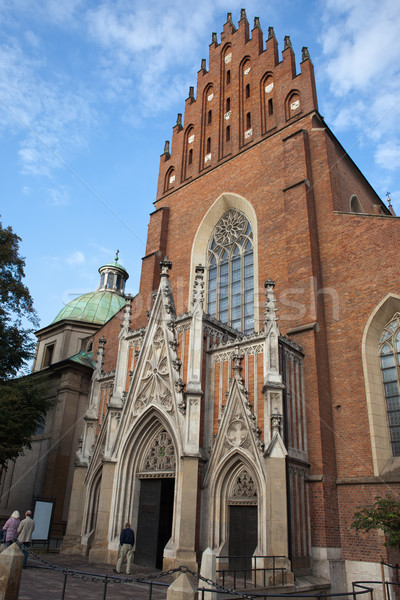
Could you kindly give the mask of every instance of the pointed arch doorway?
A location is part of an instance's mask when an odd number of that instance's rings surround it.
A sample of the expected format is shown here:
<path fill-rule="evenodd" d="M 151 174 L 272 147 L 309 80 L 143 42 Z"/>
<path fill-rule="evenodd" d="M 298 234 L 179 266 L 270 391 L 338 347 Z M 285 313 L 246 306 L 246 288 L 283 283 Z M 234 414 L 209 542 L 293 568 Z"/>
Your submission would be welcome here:
<path fill-rule="evenodd" d="M 252 557 L 257 546 L 258 538 L 258 518 L 257 491 L 253 478 L 244 467 L 235 478 L 228 497 L 229 517 L 229 551 L 230 561 L 229 568 L 250 570 L 252 566 Z"/>
<path fill-rule="evenodd" d="M 175 482 L 175 451 L 171 437 L 163 427 L 152 439 L 145 453 L 142 468 L 138 475 L 140 482 L 140 494 L 138 512 L 135 558 L 135 564 L 158 568 L 162 568 L 164 548 L 171 537 L 173 518 Z"/>
<path fill-rule="evenodd" d="M 157 478 L 155 479 L 142 479 L 140 493 L 136 548 L 135 555 L 135 563 L 137 564 L 162 569 L 163 553 L 164 549 L 171 536 L 172 528 L 175 478 Z"/>

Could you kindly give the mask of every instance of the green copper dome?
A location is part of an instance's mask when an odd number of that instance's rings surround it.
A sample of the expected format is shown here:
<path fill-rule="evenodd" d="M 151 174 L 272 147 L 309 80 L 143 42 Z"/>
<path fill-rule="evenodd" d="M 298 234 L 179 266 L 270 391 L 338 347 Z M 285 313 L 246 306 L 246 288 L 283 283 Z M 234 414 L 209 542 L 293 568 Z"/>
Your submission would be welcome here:
<path fill-rule="evenodd" d="M 96 324 L 104 324 L 120 310 L 126 305 L 126 301 L 124 297 L 112 291 L 102 290 L 85 294 L 69 302 L 57 315 L 53 322 L 55 323 L 65 319 L 69 319 Z"/>
<path fill-rule="evenodd" d="M 107 263 L 101 267 L 100 267 L 99 271 L 105 267 L 113 267 L 121 270 L 125 272 L 126 272 L 126 269 L 119 263 L 115 260 L 108 263 Z"/>

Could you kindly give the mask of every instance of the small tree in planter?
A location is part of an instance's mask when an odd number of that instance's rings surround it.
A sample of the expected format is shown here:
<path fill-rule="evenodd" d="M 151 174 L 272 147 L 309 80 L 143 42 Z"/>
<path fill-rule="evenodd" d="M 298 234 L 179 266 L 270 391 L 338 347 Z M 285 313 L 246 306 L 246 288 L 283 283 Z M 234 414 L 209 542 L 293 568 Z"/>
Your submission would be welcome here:
<path fill-rule="evenodd" d="M 369 532 L 370 530 L 381 529 L 384 531 L 386 540 L 384 545 L 395 548 L 400 549 L 400 499 L 389 495 L 384 497 L 377 496 L 372 504 L 359 509 L 354 515 L 351 527 L 359 531 Z"/>

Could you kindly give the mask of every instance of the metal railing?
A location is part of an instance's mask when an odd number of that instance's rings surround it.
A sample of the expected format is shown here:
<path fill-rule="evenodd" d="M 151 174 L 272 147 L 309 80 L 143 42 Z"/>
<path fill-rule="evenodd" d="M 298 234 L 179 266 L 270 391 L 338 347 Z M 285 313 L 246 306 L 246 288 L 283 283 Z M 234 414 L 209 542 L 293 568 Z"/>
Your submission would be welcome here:
<path fill-rule="evenodd" d="M 358 591 L 356 591 L 345 593 L 334 593 L 328 594 L 324 593 L 306 594 L 302 592 L 280 593 L 269 592 L 267 593 L 251 593 L 251 595 L 246 595 L 235 592 L 234 594 L 236 598 L 243 598 L 246 600 L 258 600 L 260 599 L 267 600 L 283 598 L 289 599 L 298 598 L 300 597 L 305 599 L 310 598 L 314 600 L 332 600 L 336 599 L 341 600 L 374 600 L 373 589 L 366 586 L 359 586 L 363 588 Z M 218 597 L 224 595 L 226 600 L 228 595 L 233 596 L 232 590 L 223 591 L 218 589 L 213 590 L 209 588 L 198 588 L 198 591 L 201 595 L 201 600 L 207 600 L 207 595 L 205 594 L 213 593 L 218 595 Z"/>
<path fill-rule="evenodd" d="M 84 581 L 89 581 L 103 584 L 103 593 L 102 600 L 106 600 L 108 588 L 109 584 L 120 584 L 131 585 L 139 583 L 148 589 L 148 600 L 152 600 L 154 586 L 165 587 L 165 598 L 166 596 L 166 588 L 169 588 L 170 583 L 151 580 L 120 577 L 90 573 L 79 571 L 65 570 L 63 571 L 64 577 L 61 600 L 65 600 L 65 596 L 68 576 L 81 579 Z"/>
<path fill-rule="evenodd" d="M 164 599 L 167 594 L 167 589 L 172 582 L 160 581 L 161 578 L 186 572 L 197 580 L 199 586 L 197 590 L 202 600 L 211 598 L 206 595 L 211 593 L 222 598 L 240 598 L 246 600 L 293 598 L 293 595 L 299 596 L 303 599 L 310 598 L 314 600 L 373 600 L 373 589 L 370 585 L 382 585 L 382 582 L 359 581 L 353 583 L 353 591 L 348 593 L 335 593 L 329 594 L 323 593 L 305 594 L 299 591 L 295 591 L 291 593 L 275 593 L 271 592 L 253 593 L 247 594 L 240 590 L 230 589 L 221 584 L 208 579 L 184 566 L 175 568 L 168 571 L 140 577 L 123 577 L 116 575 L 84 572 L 58 566 L 48 562 L 41 556 L 36 554 L 29 548 L 25 548 L 22 544 L 18 543 L 22 550 L 27 550 L 30 556 L 35 558 L 39 561 L 39 565 L 35 565 L 35 568 L 57 571 L 63 577 L 61 595 L 61 600 L 65 600 L 68 581 L 71 578 L 103 585 L 102 600 L 107 600 L 107 592 L 110 584 L 122 584 L 128 586 L 135 586 L 137 591 L 138 584 L 145 587 L 140 589 L 142 599 L 144 590 L 148 590 L 147 600 L 152 600 L 155 588 L 161 592 Z M 280 573 L 285 568 L 276 566 L 276 560 L 286 558 L 282 556 L 256 557 L 251 558 L 272 559 L 272 567 L 257 567 L 257 571 L 275 572 Z M 395 582 L 385 582 L 390 586 L 399 584 Z M 220 573 L 229 572 L 229 570 L 219 570 Z M 230 557 L 219 557 L 219 559 L 227 559 Z M 390 600 L 390 592 L 386 596 Z M 238 568 L 238 572 L 244 570 Z M 95 596 L 100 599 L 100 595 Z"/>
<path fill-rule="evenodd" d="M 170 582 L 159 581 L 160 578 L 180 570 L 178 569 L 172 570 L 168 572 L 156 574 L 151 577 L 122 577 L 118 575 L 112 575 L 97 573 L 86 572 L 58 566 L 47 561 L 40 555 L 33 552 L 31 548 L 27 548 L 22 544 L 17 542 L 22 551 L 27 550 L 30 559 L 34 558 L 40 563 L 34 565 L 30 562 L 30 568 L 42 569 L 55 572 L 62 576 L 61 593 L 60 600 L 65 600 L 67 591 L 67 583 L 72 579 L 79 580 L 90 583 L 101 584 L 103 589 L 102 600 L 106 600 L 108 588 L 110 584 L 122 584 L 128 586 L 143 586 L 142 591 L 148 590 L 147 600 L 152 600 L 153 596 L 154 588 L 162 588 L 166 593 L 162 595 L 165 599 Z"/>
<path fill-rule="evenodd" d="M 228 562 L 228 568 L 217 568 L 216 573 L 217 577 L 224 587 L 226 580 L 233 580 L 233 586 L 235 589 L 238 583 L 244 589 L 251 586 L 251 588 L 284 585 L 286 581 L 286 568 L 281 566 L 277 566 L 278 561 L 286 558 L 285 556 L 273 555 L 261 556 L 263 555 L 254 555 L 250 556 L 218 556 L 216 561 L 222 561 L 224 560 Z M 250 567 L 236 566 L 242 561 L 250 562 Z M 267 576 L 272 574 L 272 582 L 267 580 Z M 259 565 L 262 560 L 263 566 L 257 566 L 257 559 Z M 270 562 L 270 566 L 265 566 L 266 561 Z"/>

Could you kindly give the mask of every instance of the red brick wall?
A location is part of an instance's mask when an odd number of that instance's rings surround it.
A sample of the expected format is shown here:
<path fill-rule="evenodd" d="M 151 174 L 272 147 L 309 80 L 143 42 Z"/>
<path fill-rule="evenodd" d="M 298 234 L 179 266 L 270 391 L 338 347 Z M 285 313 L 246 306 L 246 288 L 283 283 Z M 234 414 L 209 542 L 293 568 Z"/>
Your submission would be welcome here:
<path fill-rule="evenodd" d="M 189 311 L 190 259 L 194 237 L 204 216 L 218 197 L 225 192 L 240 194 L 252 205 L 257 217 L 259 291 L 263 299 L 263 281 L 270 277 L 275 280 L 280 331 L 284 334 L 305 325 L 310 327 L 292 333 L 293 339 L 302 345 L 305 353 L 305 381 L 309 456 L 313 481 L 309 483 L 313 546 L 344 546 L 346 555 L 369 561 L 380 542 L 372 533 L 360 545 L 355 534 L 348 531 L 348 521 L 355 505 L 381 491 L 379 487 L 337 487 L 337 477 L 363 477 L 372 475 L 371 447 L 361 359 L 361 337 L 369 315 L 386 293 L 399 291 L 398 254 L 400 233 L 399 222 L 395 218 L 335 214 L 334 211 L 348 211 L 350 195 L 357 194 L 365 210 L 372 213 L 382 206 L 375 193 L 324 125 L 318 114 L 312 64 L 307 60 L 301 64 L 301 74 L 296 76 L 292 49 L 284 50 L 282 62 L 278 62 L 276 40 L 271 38 L 263 52 L 258 27 L 250 39 L 246 21 L 242 19 L 238 31 L 234 32 L 230 23 L 225 24 L 221 43 L 210 46 L 209 72 L 199 71 L 196 99 L 186 100 L 184 127 L 174 127 L 171 156 L 162 156 L 155 213 L 151 216 L 139 294 L 133 301 L 132 329 L 147 324 L 146 310 L 151 307 L 151 293 L 159 283 L 159 261 L 167 254 L 173 265 L 170 277 L 178 314 Z M 95 335 L 107 337 L 104 371 L 115 367 L 121 312 Z M 267 130 L 263 87 L 267 73 L 273 76 L 274 128 Z M 300 111 L 287 121 L 287 97 L 292 89 L 300 94 Z M 227 96 L 231 102 L 231 141 L 226 145 L 224 116 Z M 253 134 L 246 144 L 243 136 L 243 118 L 249 109 L 251 113 Z M 189 169 L 187 163 L 188 141 L 186 133 L 190 124 L 194 128 L 193 161 Z M 172 165 L 175 170 L 175 182 L 165 194 L 165 175 Z M 219 367 L 217 363 L 215 378 L 215 422 L 218 417 Z M 212 139 L 211 161 L 204 163 L 204 149 L 208 136 Z M 228 370 L 224 364 L 223 389 L 228 390 Z M 251 70 L 244 76 L 243 61 L 249 57 Z M 251 88 L 250 99 L 243 96 L 248 81 Z M 211 102 L 207 98 L 209 84 L 213 84 Z M 231 72 L 231 82 L 226 83 L 228 65 Z M 224 58 L 231 51 L 231 62 L 225 63 Z M 212 118 L 208 124 L 208 112 L 211 108 Z"/>

